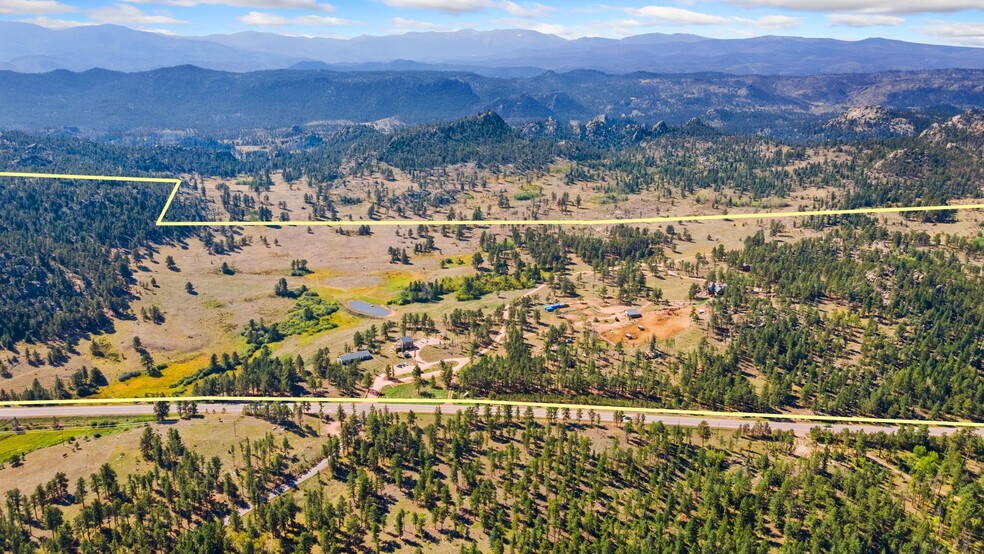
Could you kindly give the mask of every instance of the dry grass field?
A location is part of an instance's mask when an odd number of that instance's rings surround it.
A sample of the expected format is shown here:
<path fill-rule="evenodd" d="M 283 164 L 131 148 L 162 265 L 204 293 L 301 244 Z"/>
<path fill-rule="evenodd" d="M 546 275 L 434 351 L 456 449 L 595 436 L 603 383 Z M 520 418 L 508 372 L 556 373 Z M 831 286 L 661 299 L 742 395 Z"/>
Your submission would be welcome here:
<path fill-rule="evenodd" d="M 76 434 L 75 439 L 36 449 L 25 456 L 24 463 L 18 467 L 8 466 L 0 472 L 0 492 L 18 488 L 22 491 L 33 491 L 37 485 L 46 483 L 55 473 L 64 472 L 73 487 L 79 477 L 87 478 L 104 464 L 108 464 L 121 476 L 145 472 L 154 466 L 140 457 L 139 440 L 145 426 L 150 425 L 158 434 L 165 435 L 169 429 L 176 429 L 180 434 L 183 444 L 209 459 L 216 455 L 226 468 L 232 466 L 230 449 L 247 438 L 258 439 L 271 432 L 278 444 L 287 438 L 296 457 L 295 463 L 303 465 L 318 458 L 324 437 L 317 435 L 318 424 L 316 416 L 305 416 L 305 425 L 310 426 L 314 433 L 301 435 L 269 422 L 237 413 L 210 413 L 196 419 L 182 420 L 172 419 L 163 424 L 140 423 L 115 429 L 89 430 Z M 25 440 L 44 441 L 52 431 L 27 431 Z M 65 508 L 67 516 L 72 517 L 81 506 L 71 505 Z M 321 425 L 321 435 L 329 432 L 329 424 Z M 4 448 L 4 439 L 0 437 L 0 448 Z"/>
<path fill-rule="evenodd" d="M 22 357 L 10 364 L 10 377 L 0 379 L 0 388 L 19 391 L 30 387 L 35 379 L 43 386 L 51 386 L 57 376 L 67 382 L 71 373 L 83 366 L 100 368 L 110 383 L 97 393 L 104 398 L 186 393 L 177 383 L 207 364 L 211 355 L 244 350 L 243 327 L 251 320 L 282 321 L 296 301 L 274 295 L 275 283 L 283 277 L 293 291 L 303 286 L 342 307 L 332 316 L 333 330 L 291 336 L 272 346 L 276 354 L 309 356 L 322 347 L 336 354 L 351 346 L 355 334 L 383 321 L 344 309 L 347 302 L 355 299 L 382 305 L 390 304 L 409 283 L 475 274 L 469 259 L 479 249 L 477 234 L 508 232 L 502 227 L 483 225 L 471 229 L 460 239 L 431 228 L 437 251 L 424 254 L 413 253 L 419 242 L 416 222 L 394 227 L 376 227 L 368 237 L 324 227 L 274 225 L 236 229 L 236 237 L 247 245 L 224 255 L 211 255 L 198 239 L 162 247 L 145 258 L 136 269 L 132 317 L 115 320 L 111 332 L 95 338 L 110 354 L 96 358 L 91 351 L 89 338 L 78 342 L 65 364 L 29 366 Z M 661 289 L 666 305 L 644 306 L 643 322 L 615 321 L 626 307 L 603 295 L 600 279 L 578 259 L 570 269 L 571 278 L 579 280 L 578 298 L 568 300 L 572 308 L 543 316 L 544 323 L 568 322 L 575 330 L 593 329 L 609 341 L 639 347 L 655 336 L 662 346 L 672 350 L 695 342 L 705 332 L 689 323 L 689 287 L 704 282 L 703 274 L 685 273 L 680 267 L 720 245 L 729 250 L 739 248 L 746 238 L 760 231 L 780 241 L 794 241 L 819 234 L 801 226 L 798 218 L 784 218 L 778 234 L 772 235 L 772 219 L 693 221 L 682 215 L 723 214 L 722 198 L 738 199 L 730 214 L 807 208 L 828 192 L 818 189 L 797 190 L 785 200 L 766 199 L 754 205 L 731 193 L 702 191 L 687 198 L 653 198 L 643 193 L 614 202 L 596 192 L 604 183 L 564 184 L 560 166 L 533 179 L 505 173 L 484 175 L 488 186 L 462 192 L 454 206 L 457 213 L 469 216 L 477 206 L 490 218 L 553 218 L 586 219 L 680 215 L 673 223 L 647 225 L 664 230 L 671 224 L 678 238 L 666 269 L 648 283 Z M 389 320 L 398 322 L 404 313 L 426 313 L 438 322 L 456 308 L 492 310 L 529 291 L 512 291 L 486 295 L 482 300 L 459 302 L 450 294 L 438 303 L 395 306 Z M 962 210 L 954 224 L 934 224 L 912 221 L 894 213 L 877 216 L 890 229 L 980 236 L 984 213 Z M 334 194 L 363 198 L 382 185 L 396 195 L 415 186 L 407 175 L 394 169 L 392 182 L 377 173 L 347 178 Z M 306 183 L 288 183 L 273 173 L 274 187 L 259 200 L 275 207 L 283 201 L 295 220 L 304 220 Z M 134 338 L 164 367 L 160 377 L 141 375 L 121 381 L 119 377 L 142 369 Z M 379 374 L 399 360 L 388 345 L 364 366 L 370 373 Z M 206 188 L 209 199 L 216 200 L 220 182 L 248 194 L 248 186 L 229 179 L 201 178 L 193 181 Z M 366 221 L 366 202 L 344 206 L 338 203 L 342 220 Z M 581 197 L 580 207 L 569 205 L 570 213 L 562 214 L 554 198 L 566 192 L 572 198 Z M 410 255 L 410 264 L 391 263 L 389 248 L 405 249 Z M 310 274 L 289 276 L 292 260 L 306 260 Z M 164 314 L 163 322 L 156 323 L 142 319 L 141 312 L 156 307 Z M 546 288 L 534 298 L 537 303 L 562 300 Z M 841 154 L 818 150 L 812 157 L 822 161 Z M 449 171 L 449 183 L 475 169 L 462 167 L 458 174 Z M 20 345 L 19 350 L 29 348 L 45 354 L 45 345 Z M 604 228 L 586 226 L 582 232 L 601 234 Z M 510 208 L 499 208 L 498 197 L 508 197 Z M 440 219 L 448 215 L 439 209 L 426 217 Z M 667 307 L 680 308 L 674 317 L 665 316 Z M 231 276 L 220 271 L 224 263 L 235 272 Z M 396 214 L 380 212 L 379 217 L 392 220 Z M 171 269 L 164 263 L 169 257 L 175 261 Z M 0 358 L 11 360 L 13 355 L 0 353 Z M 186 292 L 190 282 L 196 293 Z"/>

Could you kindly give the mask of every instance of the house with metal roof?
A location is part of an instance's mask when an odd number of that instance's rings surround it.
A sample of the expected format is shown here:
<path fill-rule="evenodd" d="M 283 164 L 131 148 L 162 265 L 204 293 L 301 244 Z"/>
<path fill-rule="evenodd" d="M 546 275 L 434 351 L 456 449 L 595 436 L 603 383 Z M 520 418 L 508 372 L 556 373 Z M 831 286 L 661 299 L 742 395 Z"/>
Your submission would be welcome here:
<path fill-rule="evenodd" d="M 641 312 L 636 308 L 631 308 L 626 310 L 625 311 L 625 316 L 631 319 L 641 318 Z"/>
<path fill-rule="evenodd" d="M 413 350 L 415 347 L 414 339 L 410 336 L 401 336 L 395 343 L 395 347 L 397 352 L 401 352 L 411 350 Z"/>
<path fill-rule="evenodd" d="M 340 355 L 337 359 L 338 363 L 345 365 L 356 362 L 372 359 L 372 355 L 370 351 L 366 350 L 360 350 L 355 352 L 347 353 Z"/>

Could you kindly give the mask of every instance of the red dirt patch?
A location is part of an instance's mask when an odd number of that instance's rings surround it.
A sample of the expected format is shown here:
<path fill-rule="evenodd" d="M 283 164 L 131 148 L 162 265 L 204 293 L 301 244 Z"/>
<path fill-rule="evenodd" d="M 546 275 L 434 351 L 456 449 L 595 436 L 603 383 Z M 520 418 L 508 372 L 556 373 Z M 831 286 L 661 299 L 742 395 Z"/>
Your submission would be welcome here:
<path fill-rule="evenodd" d="M 637 346 L 647 344 L 651 337 L 655 336 L 657 340 L 663 340 L 679 335 L 688 329 L 691 324 L 691 320 L 688 309 L 680 308 L 670 308 L 672 309 L 645 313 L 638 319 L 626 320 L 623 316 L 619 317 L 626 323 L 616 329 L 607 331 L 602 334 L 605 338 L 614 343 L 621 341 L 625 344 Z M 627 338 L 626 334 L 632 335 L 632 339 Z"/>

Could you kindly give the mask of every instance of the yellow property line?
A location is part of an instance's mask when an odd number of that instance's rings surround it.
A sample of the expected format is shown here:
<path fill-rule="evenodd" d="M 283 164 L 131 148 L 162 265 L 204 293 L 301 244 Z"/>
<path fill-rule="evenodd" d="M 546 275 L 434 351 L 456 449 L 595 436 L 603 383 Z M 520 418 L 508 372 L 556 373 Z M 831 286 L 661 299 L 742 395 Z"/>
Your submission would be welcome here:
<path fill-rule="evenodd" d="M 38 178 L 47 179 L 82 180 L 126 182 L 161 183 L 172 184 L 174 185 L 166 202 L 164 207 L 156 220 L 156 225 L 161 226 L 165 226 L 164 217 L 176 196 L 182 180 L 173 178 L 132 177 L 120 176 L 83 175 L 67 174 L 31 173 L 19 172 L 0 172 L 0 177 Z"/>
<path fill-rule="evenodd" d="M 839 416 L 667 409 L 624 406 L 571 404 L 473 399 L 401 399 L 325 397 L 292 398 L 278 397 L 237 397 L 202 396 L 198 397 L 175 397 L 0 401 L 0 407 L 82 405 L 137 404 L 162 401 L 173 402 L 189 401 L 202 402 L 283 402 L 304 403 L 479 406 L 503 406 L 581 410 L 621 411 L 666 416 L 814 421 L 830 423 L 908 425 L 951 427 L 984 428 L 984 422 L 921 420 Z M 921 211 L 984 209 L 984 204 L 945 205 L 847 209 L 655 217 L 643 218 L 576 220 L 487 220 L 477 221 L 447 220 L 315 221 L 264 222 L 260 221 L 235 222 L 231 221 L 179 222 L 163 221 L 175 198 L 183 180 L 170 178 L 112 176 L 11 172 L 0 172 L 0 177 L 4 177 L 156 183 L 165 183 L 174 185 L 156 222 L 157 226 L 346 226 L 350 225 L 393 226 L 412 224 L 443 225 L 599 225 L 659 223 L 685 220 L 690 221 L 733 220 L 859 214 L 899 213 Z"/>
<path fill-rule="evenodd" d="M 339 221 L 167 221 L 163 219 L 176 198 L 182 179 L 138 177 L 8 172 L 0 172 L 0 177 L 43 178 L 158 183 L 166 183 L 174 185 L 156 222 L 156 226 L 177 227 L 206 226 L 210 227 L 253 226 L 315 226 L 338 227 L 360 225 L 374 226 L 429 225 L 461 226 L 466 225 L 574 225 L 578 226 L 601 225 L 666 223 L 680 221 L 702 221 L 758 219 L 861 214 L 865 215 L 927 211 L 984 209 L 984 203 L 970 204 L 841 209 L 704 215 L 684 215 L 615 219 L 493 220 L 373 220 Z"/>
<path fill-rule="evenodd" d="M 340 397 L 202 396 L 163 396 L 122 398 L 0 401 L 0 408 L 5 407 L 140 404 L 162 402 L 237 403 L 264 402 L 323 404 L 417 405 L 462 407 L 483 406 L 510 406 L 515 408 L 566 409 L 572 410 L 619 411 L 652 415 L 703 418 L 721 418 L 820 422 L 824 423 L 902 425 L 937 427 L 973 428 L 984 429 L 984 422 L 904 419 L 803 414 L 752 412 L 738 412 L 653 408 L 596 404 L 573 404 L 541 402 L 478 399 L 436 399 Z"/>
<path fill-rule="evenodd" d="M 370 226 L 433 225 L 462 226 L 467 225 L 571 225 L 578 226 L 632 224 L 647 224 L 686 221 L 736 220 L 860 214 L 867 215 L 886 213 L 899 213 L 925 211 L 961 210 L 984 209 L 984 203 L 974 204 L 866 208 L 726 214 L 661 216 L 656 217 L 610 219 L 508 220 L 364 220 L 342 221 L 257 221 L 157 222 L 162 226 L 319 226 L 336 227 L 362 225 Z"/>

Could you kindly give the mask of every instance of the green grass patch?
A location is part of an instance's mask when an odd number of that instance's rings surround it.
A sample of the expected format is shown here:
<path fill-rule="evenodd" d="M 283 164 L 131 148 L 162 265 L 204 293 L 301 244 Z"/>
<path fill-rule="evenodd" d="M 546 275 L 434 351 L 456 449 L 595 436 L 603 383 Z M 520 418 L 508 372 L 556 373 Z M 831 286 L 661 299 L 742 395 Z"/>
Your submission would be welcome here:
<path fill-rule="evenodd" d="M 404 398 L 408 399 L 417 398 L 444 398 L 447 394 L 447 390 L 440 387 L 432 387 L 428 380 L 421 386 L 419 394 L 413 382 L 383 388 L 381 396 L 385 398 L 394 398 L 399 399 Z"/>
<path fill-rule="evenodd" d="M 602 195 L 596 195 L 591 198 L 592 202 L 597 204 L 604 205 L 616 204 L 625 202 L 629 199 L 627 195 L 612 192 L 608 192 Z"/>
<path fill-rule="evenodd" d="M 6 431 L 0 432 L 0 463 L 6 463 L 15 457 L 23 456 L 31 452 L 66 442 L 85 439 L 93 439 L 129 430 L 135 426 L 153 420 L 152 416 L 130 418 L 123 420 L 98 419 L 91 421 L 88 426 L 67 426 L 66 420 L 60 420 L 61 429 L 55 429 L 50 427 L 51 418 L 43 418 L 39 421 L 31 422 L 40 424 L 45 421 L 49 424 L 48 428 L 25 429 L 19 432 L 15 431 Z"/>
<path fill-rule="evenodd" d="M 287 318 L 280 325 L 280 330 L 283 335 L 288 336 L 309 333 L 315 333 L 335 328 L 337 326 L 332 320 L 332 315 L 340 309 L 337 303 L 327 301 L 314 292 L 309 291 L 300 297 L 297 302 L 288 312 Z"/>
<path fill-rule="evenodd" d="M 102 336 L 92 338 L 90 346 L 90 352 L 93 357 L 104 359 L 115 362 L 119 362 L 122 359 L 121 355 L 112 344 L 108 337 Z"/>
<path fill-rule="evenodd" d="M 561 175 L 566 173 L 571 170 L 574 164 L 568 163 L 561 163 L 557 164 L 552 164 L 548 166 L 548 172 L 553 175 Z"/>
<path fill-rule="evenodd" d="M 225 303 L 219 300 L 215 299 L 206 299 L 203 303 L 203 307 L 211 309 L 218 309 L 223 308 L 227 305 Z"/>
<path fill-rule="evenodd" d="M 542 193 L 533 192 L 527 191 L 522 191 L 514 194 L 514 199 L 518 201 L 526 201 L 534 199 L 542 196 Z"/>
<path fill-rule="evenodd" d="M 512 196 L 518 201 L 528 201 L 543 196 L 543 186 L 532 184 L 526 184 L 521 187 L 519 191 Z"/>

